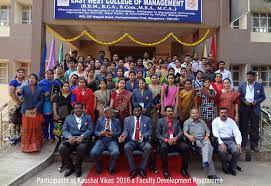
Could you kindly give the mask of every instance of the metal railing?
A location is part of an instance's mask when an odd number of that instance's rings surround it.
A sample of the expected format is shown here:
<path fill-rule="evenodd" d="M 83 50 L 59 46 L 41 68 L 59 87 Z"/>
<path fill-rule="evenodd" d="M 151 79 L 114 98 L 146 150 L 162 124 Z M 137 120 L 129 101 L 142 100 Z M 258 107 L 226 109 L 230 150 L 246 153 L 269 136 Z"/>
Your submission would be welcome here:
<path fill-rule="evenodd" d="M 260 130 L 260 146 L 263 146 L 264 141 L 266 144 L 270 146 L 271 144 L 271 114 L 268 110 L 268 109 L 263 107 L 262 109 L 261 107 L 261 113 Z"/>
<path fill-rule="evenodd" d="M 11 128 L 11 126 L 9 122 L 8 115 L 9 112 L 8 107 L 8 103 L 5 103 L 4 105 L 0 107 L 0 148 L 2 148 L 5 142 L 8 141 L 8 137 L 10 136 Z"/>

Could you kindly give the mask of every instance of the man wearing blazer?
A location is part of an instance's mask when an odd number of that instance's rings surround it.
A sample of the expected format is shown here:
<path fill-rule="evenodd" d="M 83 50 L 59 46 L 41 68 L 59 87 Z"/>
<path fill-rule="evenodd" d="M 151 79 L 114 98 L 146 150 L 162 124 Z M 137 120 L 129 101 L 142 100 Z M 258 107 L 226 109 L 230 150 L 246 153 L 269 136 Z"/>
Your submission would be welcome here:
<path fill-rule="evenodd" d="M 101 158 L 102 152 L 107 149 L 110 153 L 111 159 L 110 157 L 109 169 L 109 173 L 112 174 L 115 172 L 115 165 L 120 153 L 119 150 L 118 142 L 118 138 L 122 132 L 119 120 L 115 118 L 112 118 L 113 114 L 113 109 L 110 107 L 105 107 L 104 112 L 105 116 L 99 119 L 98 120 L 95 126 L 95 128 L 94 132 L 95 136 L 99 138 L 96 142 L 90 153 L 91 157 L 96 161 L 96 172 L 101 174 L 102 170 L 102 163 Z"/>
<path fill-rule="evenodd" d="M 248 139 L 248 130 L 250 127 L 250 140 L 251 150 L 255 151 L 259 151 L 258 147 L 259 133 L 259 124 L 261 111 L 261 107 L 260 105 L 266 98 L 263 86 L 261 83 L 255 81 L 256 73 L 250 70 L 247 74 L 247 82 L 242 83 L 239 87 L 240 97 L 241 102 L 239 111 L 240 115 L 240 121 L 239 125 L 242 137 L 242 147 L 246 147 Z"/>
<path fill-rule="evenodd" d="M 142 108 L 140 105 L 136 105 L 135 107 L 134 105 L 133 115 L 125 118 L 124 123 L 124 129 L 122 134 L 119 139 L 119 142 L 122 142 L 126 140 L 126 142 L 124 146 L 124 151 L 127 157 L 130 170 L 130 178 L 134 178 L 139 172 L 142 178 L 147 178 L 145 170 L 148 163 L 148 159 L 152 148 L 150 142 L 149 142 L 151 137 L 152 129 L 150 118 L 146 116 L 142 115 Z M 136 151 L 134 150 L 139 150 L 143 151 L 141 163 L 139 169 L 139 171 L 136 167 L 133 155 L 133 151 Z"/>
<path fill-rule="evenodd" d="M 178 120 L 174 118 L 174 107 L 170 106 L 165 107 L 166 117 L 159 119 L 157 125 L 156 131 L 157 139 L 159 140 L 160 146 L 160 153 L 163 172 L 165 179 L 170 178 L 170 175 L 168 169 L 168 152 L 178 152 L 182 153 L 183 161 L 182 163 L 182 167 L 180 171 L 184 178 L 188 178 L 189 176 L 188 169 L 189 151 L 189 147 L 184 141 L 183 131 L 182 130 Z"/>
<path fill-rule="evenodd" d="M 88 146 L 88 140 L 91 135 L 92 135 L 93 129 L 92 124 L 91 117 L 83 113 L 83 108 L 82 104 L 78 103 L 76 103 L 74 107 L 74 114 L 72 114 L 66 117 L 62 130 L 62 134 L 65 139 L 64 139 L 59 148 L 59 150 L 62 160 L 63 163 L 64 161 L 64 166 L 68 168 L 64 175 L 66 177 L 70 175 L 74 172 L 75 169 L 77 175 L 75 176 L 80 177 L 82 173 L 81 171 L 81 167 L 84 156 L 87 154 Z M 73 162 L 70 156 L 70 153 L 74 150 L 76 151 L 75 164 L 73 164 Z"/>

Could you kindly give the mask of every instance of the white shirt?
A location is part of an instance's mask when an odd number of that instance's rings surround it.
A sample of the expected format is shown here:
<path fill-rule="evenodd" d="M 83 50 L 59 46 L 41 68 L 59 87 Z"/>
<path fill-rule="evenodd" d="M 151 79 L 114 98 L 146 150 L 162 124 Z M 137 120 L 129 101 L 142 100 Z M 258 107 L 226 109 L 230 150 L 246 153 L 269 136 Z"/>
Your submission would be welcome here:
<path fill-rule="evenodd" d="M 107 119 L 106 117 L 106 122 L 109 120 L 109 130 L 111 130 L 111 124 L 112 122 L 111 121 L 113 120 L 109 119 Z M 106 125 L 106 123 L 104 124 Z"/>
<path fill-rule="evenodd" d="M 137 118 L 138 117 L 134 116 L 134 121 L 135 119 L 134 125 L 134 129 L 132 137 L 132 141 L 133 139 L 135 142 L 135 138 L 136 126 Z M 141 124 L 141 115 L 139 118 L 139 125 L 140 123 L 139 128 Z M 139 131 L 139 135 L 140 137 L 140 133 Z"/>
<path fill-rule="evenodd" d="M 221 117 L 218 117 L 214 119 L 212 123 L 212 132 L 214 136 L 218 138 L 219 145 L 220 144 L 222 144 L 224 142 L 220 139 L 223 138 L 229 138 L 234 137 L 236 143 L 241 145 L 242 139 L 241 133 L 235 121 L 228 117 L 225 121 L 223 121 L 219 118 Z"/>
<path fill-rule="evenodd" d="M 222 71 L 220 69 L 214 72 L 217 73 L 221 73 L 222 75 L 222 80 L 226 79 L 227 77 L 231 82 L 231 88 L 233 88 L 233 82 L 231 74 L 231 72 L 225 69 Z"/>
<path fill-rule="evenodd" d="M 79 117 L 78 117 L 74 114 L 79 131 L 82 125 L 82 118 L 83 114 Z"/>
<path fill-rule="evenodd" d="M 256 83 L 250 84 L 247 82 L 246 91 L 245 98 L 247 102 L 252 103 L 254 100 L 254 84 Z"/>
<path fill-rule="evenodd" d="M 205 71 L 200 60 L 196 61 L 192 61 L 192 71 L 195 72 L 199 71 L 199 70 L 203 72 L 205 72 Z"/>
<path fill-rule="evenodd" d="M 177 75 L 177 73 L 181 74 L 181 66 L 180 68 L 176 68 L 175 66 L 174 71 L 175 69 L 175 75 Z"/>

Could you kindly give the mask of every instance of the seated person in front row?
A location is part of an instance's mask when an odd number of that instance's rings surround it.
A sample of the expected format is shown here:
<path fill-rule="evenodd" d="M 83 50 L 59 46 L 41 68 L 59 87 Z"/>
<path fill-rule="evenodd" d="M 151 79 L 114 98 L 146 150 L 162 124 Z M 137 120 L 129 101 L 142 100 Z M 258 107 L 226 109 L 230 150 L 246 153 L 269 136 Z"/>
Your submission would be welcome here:
<path fill-rule="evenodd" d="M 152 129 L 150 118 L 146 116 L 142 115 L 142 107 L 139 105 L 134 106 L 133 115 L 125 118 L 124 123 L 124 129 L 122 134 L 119 138 L 119 142 L 122 142 L 126 140 L 126 142 L 124 146 L 124 151 L 127 157 L 130 170 L 130 178 L 134 178 L 139 172 L 142 178 L 146 178 L 146 172 L 145 172 L 149 157 L 152 148 L 150 143 L 149 142 L 151 137 Z M 139 171 L 136 167 L 133 155 L 133 151 L 134 151 L 138 149 L 142 151 L 143 151 L 141 163 L 139 169 Z"/>
<path fill-rule="evenodd" d="M 174 107 L 170 106 L 165 107 L 166 117 L 159 119 L 157 125 L 156 131 L 156 135 L 158 139 L 160 142 L 160 153 L 163 172 L 165 179 L 170 178 L 170 175 L 168 171 L 168 152 L 178 152 L 182 153 L 183 161 L 183 165 L 181 170 L 180 171 L 184 178 L 188 178 L 189 176 L 188 170 L 189 150 L 189 146 L 182 140 L 183 134 L 181 127 L 178 120 L 174 118 Z"/>
<path fill-rule="evenodd" d="M 110 107 L 105 107 L 104 112 L 105 116 L 99 119 L 96 124 L 94 134 L 99 138 L 96 142 L 90 153 L 91 157 L 96 161 L 96 171 L 97 173 L 101 173 L 103 168 L 101 158 L 102 152 L 107 149 L 110 153 L 111 159 L 110 157 L 109 169 L 109 173 L 112 174 L 115 172 L 115 165 L 120 153 L 119 150 L 118 142 L 118 138 L 122 132 L 120 124 L 118 119 L 114 118 L 112 118 L 113 114 L 113 109 Z"/>
<path fill-rule="evenodd" d="M 213 148 L 211 144 L 209 139 L 210 131 L 205 122 L 205 121 L 199 118 L 200 116 L 198 109 L 191 109 L 190 114 L 190 118 L 184 122 L 184 128 L 183 126 L 184 135 L 188 138 L 190 142 L 195 143 L 196 147 L 201 151 L 202 156 L 203 168 L 206 168 L 208 171 L 208 178 L 211 179 L 219 179 L 216 175 L 216 173 L 214 165 L 212 158 L 213 152 Z"/>
<path fill-rule="evenodd" d="M 227 116 L 228 109 L 226 108 L 220 108 L 219 111 L 219 117 L 215 118 L 212 123 L 212 130 L 213 136 L 218 138 L 219 148 L 219 155 L 222 162 L 223 173 L 230 174 L 236 176 L 236 174 L 237 162 L 240 156 L 241 152 L 241 147 L 242 137 L 239 129 L 235 121 L 228 117 Z M 232 156 L 229 165 L 228 164 L 228 154 L 229 152 Z"/>
<path fill-rule="evenodd" d="M 90 136 L 92 135 L 93 129 L 91 117 L 83 113 L 83 108 L 82 104 L 78 103 L 76 103 L 74 107 L 74 114 L 72 114 L 66 117 L 63 127 L 62 132 L 63 130 L 63 136 L 65 139 L 61 144 L 59 148 L 60 156 L 61 154 L 62 161 L 67 169 L 67 170 L 64 175 L 66 177 L 70 175 L 74 172 L 75 169 L 77 175 L 75 176 L 80 177 L 82 173 L 81 170 L 82 162 L 84 157 L 87 153 L 88 147 L 88 141 Z M 70 155 L 72 151 L 76 150 L 75 164 L 74 165 Z"/>

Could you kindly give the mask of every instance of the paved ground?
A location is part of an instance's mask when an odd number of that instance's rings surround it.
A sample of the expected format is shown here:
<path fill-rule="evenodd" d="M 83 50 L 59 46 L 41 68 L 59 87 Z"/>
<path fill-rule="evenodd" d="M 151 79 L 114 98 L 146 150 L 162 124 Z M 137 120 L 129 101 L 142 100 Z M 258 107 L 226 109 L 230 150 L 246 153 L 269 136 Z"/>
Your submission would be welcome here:
<path fill-rule="evenodd" d="M 42 149 L 40 152 L 32 153 L 25 153 L 21 152 L 20 147 L 19 145 L 1 149 L 0 154 L 0 186 L 2 186 L 6 185 L 19 176 L 27 172 L 46 160 L 53 152 L 55 147 L 55 144 L 51 144 L 45 143 L 47 144 L 44 144 Z"/>
<path fill-rule="evenodd" d="M 219 168 L 218 173 L 219 177 L 223 179 L 223 184 L 197 184 L 200 185 L 208 185 L 239 186 L 270 186 L 271 174 L 271 162 L 241 162 L 239 163 L 245 170 L 242 172 L 238 172 L 238 176 L 231 176 L 223 174 L 220 170 L 219 165 L 215 166 Z M 34 176 L 31 179 L 20 185 L 25 186 L 48 185 L 48 181 L 52 181 L 54 180 L 62 183 L 51 184 L 53 185 L 60 186 L 68 185 L 73 186 L 79 186 L 82 184 L 78 181 L 75 183 L 71 183 L 73 178 L 77 179 L 74 175 L 70 176 L 69 179 L 64 180 L 63 173 L 59 173 L 57 169 L 59 168 L 60 162 L 55 162 L 43 171 Z M 205 178 L 205 173 L 199 168 L 200 164 L 199 162 L 193 162 L 190 168 L 190 172 L 194 178 Z M 86 176 L 88 170 L 90 169 L 91 165 L 90 163 L 85 163 L 83 169 L 83 176 L 80 178 L 84 179 Z M 45 183 L 42 184 L 42 181 L 46 181 L 47 179 L 47 184 Z"/>

